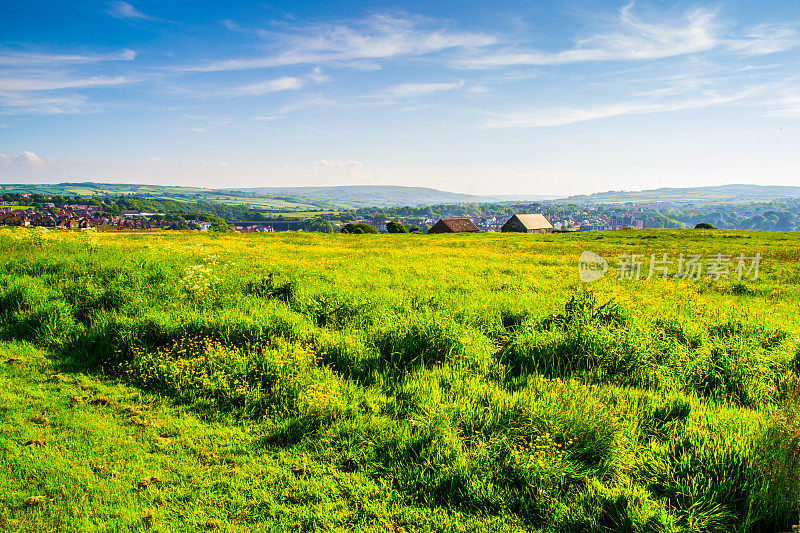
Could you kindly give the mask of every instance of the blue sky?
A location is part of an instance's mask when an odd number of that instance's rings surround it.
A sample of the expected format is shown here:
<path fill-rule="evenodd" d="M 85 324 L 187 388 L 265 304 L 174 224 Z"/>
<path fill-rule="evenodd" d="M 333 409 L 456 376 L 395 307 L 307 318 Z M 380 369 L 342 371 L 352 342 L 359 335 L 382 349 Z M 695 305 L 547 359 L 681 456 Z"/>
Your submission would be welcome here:
<path fill-rule="evenodd" d="M 0 3 L 0 183 L 85 180 L 227 187 L 366 184 L 412 185 L 479 194 L 570 194 L 608 190 L 739 183 L 800 185 L 800 1 L 636 2 L 599 1 L 498 2 L 242 2 L 32 0 Z"/>

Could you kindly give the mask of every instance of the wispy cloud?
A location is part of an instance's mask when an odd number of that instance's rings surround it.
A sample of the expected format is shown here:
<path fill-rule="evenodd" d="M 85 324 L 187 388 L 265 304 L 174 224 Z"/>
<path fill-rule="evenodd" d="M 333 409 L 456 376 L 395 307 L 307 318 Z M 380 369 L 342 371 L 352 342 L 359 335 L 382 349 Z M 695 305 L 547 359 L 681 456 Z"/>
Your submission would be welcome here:
<path fill-rule="evenodd" d="M 42 95 L 38 93 L 0 93 L 0 114 L 18 114 L 22 113 L 37 114 L 72 114 L 92 110 L 93 106 L 87 102 L 86 97 L 74 94 L 66 95 Z"/>
<path fill-rule="evenodd" d="M 459 89 L 465 85 L 463 81 L 448 83 L 444 82 L 436 83 L 407 83 L 394 86 L 389 88 L 387 92 L 390 96 L 400 98 L 418 97 L 429 93 Z"/>
<path fill-rule="evenodd" d="M 302 88 L 305 82 L 300 78 L 287 76 L 275 79 L 266 80 L 261 82 L 240 86 L 227 90 L 223 90 L 220 94 L 228 97 L 251 96 L 257 96 L 275 92 L 290 90 L 294 90 Z"/>
<path fill-rule="evenodd" d="M 155 20 L 155 18 L 142 13 L 129 3 L 121 0 L 117 0 L 109 3 L 108 8 L 106 12 L 110 15 L 118 18 L 140 20 Z"/>
<path fill-rule="evenodd" d="M 57 94 L 61 91 L 120 86 L 139 81 L 137 76 L 98 74 L 98 70 L 107 71 L 105 63 L 116 62 L 128 63 L 136 59 L 136 52 L 126 49 L 112 53 L 53 53 L 3 48 L 0 51 L 0 113 L 6 114 L 17 113 L 50 114 L 77 113 L 83 111 L 96 110 L 97 106 L 89 105 L 85 96 L 78 94 Z"/>
<path fill-rule="evenodd" d="M 320 107 L 338 107 L 341 105 L 336 100 L 319 95 L 308 95 L 295 102 L 281 106 L 274 115 L 255 117 L 256 120 L 265 121 L 270 121 L 275 120 L 286 114 L 311 108 Z"/>
<path fill-rule="evenodd" d="M 767 24 L 761 24 L 749 30 L 741 37 L 727 40 L 727 45 L 735 51 L 748 55 L 765 55 L 792 49 L 796 47 L 800 44 L 800 36 L 798 36 L 797 28 L 796 24 L 785 25 Z"/>
<path fill-rule="evenodd" d="M 601 32 L 578 41 L 572 49 L 553 52 L 525 49 L 504 49 L 463 59 L 457 65 L 463 68 L 483 69 L 525 65 L 555 65 L 594 61 L 614 61 L 651 60 L 705 52 L 721 47 L 746 55 L 762 55 L 790 49 L 798 45 L 798 33 L 792 25 L 763 25 L 745 31 L 743 36 L 727 36 L 715 10 L 700 8 L 688 11 L 678 20 L 645 20 L 634 14 L 634 3 L 630 3 L 620 10 L 616 26 L 613 30 Z"/>
<path fill-rule="evenodd" d="M 19 51 L 7 49 L 0 49 L 0 67 L 48 67 L 70 65 L 85 64 L 109 61 L 133 61 L 136 57 L 136 52 L 132 50 L 126 49 L 116 53 L 108 54 L 81 55 L 79 54 L 50 54 L 33 52 Z"/>
<path fill-rule="evenodd" d="M 60 73 L 56 73 L 52 75 L 47 75 L 40 73 L 36 73 L 27 76 L 7 77 L 0 76 L 0 91 L 46 91 L 55 90 L 119 85 L 131 83 L 135 80 L 120 76 L 106 76 L 70 77 Z"/>
<path fill-rule="evenodd" d="M 376 15 L 360 22 L 349 24 L 317 24 L 290 28 L 282 32 L 260 32 L 263 37 L 270 40 L 275 52 L 267 55 L 256 57 L 223 60 L 204 64 L 182 67 L 187 71 L 210 72 L 254 69 L 313 63 L 335 63 L 341 65 L 351 61 L 377 60 L 409 56 L 419 56 L 456 48 L 479 48 L 496 42 L 495 38 L 481 33 L 452 31 L 446 28 L 428 28 L 421 19 L 399 18 L 382 15 Z"/>
<path fill-rule="evenodd" d="M 316 67 L 304 76 L 285 76 L 232 86 L 222 87 L 217 86 L 210 88 L 196 87 L 198 85 L 184 86 L 176 90 L 176 92 L 198 98 L 218 99 L 223 98 L 254 97 L 282 91 L 298 90 L 312 83 L 321 83 L 328 78 Z"/>
<path fill-rule="evenodd" d="M 767 116 L 782 117 L 789 117 L 793 118 L 800 117 L 800 95 L 791 95 L 779 97 L 769 102 L 769 105 L 772 109 L 764 114 Z"/>
<path fill-rule="evenodd" d="M 488 114 L 486 119 L 479 125 L 479 129 L 533 128 L 561 126 L 598 119 L 627 115 L 636 115 L 678 111 L 682 110 L 703 108 L 736 103 L 761 94 L 773 86 L 757 86 L 729 94 L 717 94 L 709 90 L 705 94 L 672 99 L 668 100 L 640 99 L 610 104 L 585 107 L 561 107 L 541 109 L 532 109 L 516 112 Z"/>

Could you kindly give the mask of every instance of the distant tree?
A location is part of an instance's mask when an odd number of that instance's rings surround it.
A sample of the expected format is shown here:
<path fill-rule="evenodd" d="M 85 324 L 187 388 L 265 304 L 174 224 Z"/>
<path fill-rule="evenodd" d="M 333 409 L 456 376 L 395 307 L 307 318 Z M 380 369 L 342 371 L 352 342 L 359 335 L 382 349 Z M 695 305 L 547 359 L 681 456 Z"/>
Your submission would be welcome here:
<path fill-rule="evenodd" d="M 794 225 L 796 221 L 796 217 L 792 213 L 785 211 L 778 213 L 777 218 L 776 229 L 780 231 L 789 231 Z"/>
<path fill-rule="evenodd" d="M 695 225 L 694 229 L 702 229 L 713 230 L 718 229 L 716 226 L 710 223 L 706 222 L 702 222 Z"/>
<path fill-rule="evenodd" d="M 408 232 L 402 222 L 396 221 L 388 221 L 386 226 L 388 233 L 406 233 Z"/>
<path fill-rule="evenodd" d="M 350 223 L 344 225 L 340 231 L 342 233 L 362 234 L 366 233 L 373 234 L 377 234 L 378 230 L 373 226 L 369 224 L 363 223 L 358 223 L 356 224 Z"/>
<path fill-rule="evenodd" d="M 317 219 L 311 219 L 306 222 L 305 227 L 306 231 L 310 231 L 328 233 L 332 233 L 334 229 L 333 225 L 329 222 L 325 220 Z"/>

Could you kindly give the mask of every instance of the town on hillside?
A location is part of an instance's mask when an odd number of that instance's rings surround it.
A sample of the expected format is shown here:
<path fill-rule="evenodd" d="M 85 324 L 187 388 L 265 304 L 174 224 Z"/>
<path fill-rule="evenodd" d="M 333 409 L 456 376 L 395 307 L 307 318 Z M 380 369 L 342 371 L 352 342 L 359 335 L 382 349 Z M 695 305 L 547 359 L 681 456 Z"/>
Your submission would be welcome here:
<path fill-rule="evenodd" d="M 207 231 L 212 229 L 213 224 L 208 215 L 193 213 L 172 214 L 143 212 L 136 210 L 121 210 L 117 213 L 108 212 L 100 206 L 91 204 L 64 204 L 57 206 L 52 202 L 44 202 L 38 205 L 24 205 L 17 201 L 0 207 L 0 225 L 12 226 L 79 229 L 92 228 L 104 230 L 175 230 L 192 229 Z M 468 216 L 457 213 L 444 213 L 442 217 L 401 217 L 386 219 L 378 213 L 361 213 L 361 217 L 354 217 L 355 213 L 326 213 L 309 215 L 293 219 L 284 217 L 264 218 L 259 220 L 231 221 L 226 230 L 238 232 L 313 231 L 333 232 L 339 225 L 356 224 L 369 224 L 381 233 L 391 232 L 391 222 L 400 223 L 406 230 L 432 233 L 526 231 L 520 219 L 530 215 L 511 213 L 498 216 Z M 595 217 L 576 223 L 573 218 L 566 219 L 553 212 L 537 213 L 538 220 L 529 223 L 528 230 L 535 232 L 605 230 L 619 229 L 623 227 L 644 228 L 644 221 L 633 216 L 611 217 L 604 221 Z M 507 224 L 516 220 L 521 225 L 515 229 Z M 556 222 L 550 222 L 551 216 Z"/>
<path fill-rule="evenodd" d="M 140 196 L 90 197 L 13 193 L 0 194 L 0 226 L 36 226 L 48 228 L 95 228 L 101 231 L 181 230 L 252 232 L 309 231 L 332 233 L 354 224 L 367 224 L 382 233 L 395 231 L 400 223 L 405 231 L 427 233 L 442 220 L 465 219 L 475 226 L 464 231 L 499 232 L 515 215 L 540 214 L 550 231 L 608 231 L 626 228 L 678 228 L 693 227 L 698 223 L 710 223 L 719 228 L 776 231 L 800 231 L 800 203 L 797 199 L 740 205 L 682 206 L 655 205 L 651 203 L 615 205 L 577 205 L 548 202 L 506 202 L 482 204 L 450 204 L 414 207 L 383 207 L 331 210 L 318 209 L 299 212 L 281 212 L 247 204 L 226 204 L 210 202 L 185 202 Z M 441 224 L 433 233 L 443 230 Z"/>

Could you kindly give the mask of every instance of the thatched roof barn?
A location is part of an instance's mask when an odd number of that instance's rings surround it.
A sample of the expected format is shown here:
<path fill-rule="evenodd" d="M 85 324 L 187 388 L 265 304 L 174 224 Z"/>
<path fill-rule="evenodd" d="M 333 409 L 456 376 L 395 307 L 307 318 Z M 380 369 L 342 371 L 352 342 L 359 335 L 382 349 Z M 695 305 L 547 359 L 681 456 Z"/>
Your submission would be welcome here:
<path fill-rule="evenodd" d="M 441 219 L 428 230 L 428 234 L 450 233 L 473 232 L 480 232 L 479 228 L 470 220 L 466 218 L 452 218 L 448 219 Z"/>
<path fill-rule="evenodd" d="M 544 215 L 538 214 L 515 214 L 503 225 L 501 231 L 504 232 L 543 233 L 552 233 L 554 228 Z"/>

